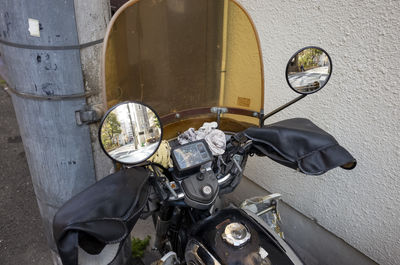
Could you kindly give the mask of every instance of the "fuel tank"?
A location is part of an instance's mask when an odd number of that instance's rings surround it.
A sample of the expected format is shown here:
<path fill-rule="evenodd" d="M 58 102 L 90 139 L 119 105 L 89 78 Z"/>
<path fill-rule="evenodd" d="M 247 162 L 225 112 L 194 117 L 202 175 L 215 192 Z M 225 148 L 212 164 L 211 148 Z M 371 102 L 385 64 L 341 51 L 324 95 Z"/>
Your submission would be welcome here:
<path fill-rule="evenodd" d="M 187 264 L 192 265 L 216 265 L 220 264 L 229 265 L 279 265 L 283 264 L 287 265 L 292 264 L 296 265 L 303 264 L 299 258 L 285 241 L 261 219 L 253 213 L 249 211 L 235 208 L 222 209 L 214 215 L 198 223 L 193 229 L 186 247 L 185 256 Z"/>

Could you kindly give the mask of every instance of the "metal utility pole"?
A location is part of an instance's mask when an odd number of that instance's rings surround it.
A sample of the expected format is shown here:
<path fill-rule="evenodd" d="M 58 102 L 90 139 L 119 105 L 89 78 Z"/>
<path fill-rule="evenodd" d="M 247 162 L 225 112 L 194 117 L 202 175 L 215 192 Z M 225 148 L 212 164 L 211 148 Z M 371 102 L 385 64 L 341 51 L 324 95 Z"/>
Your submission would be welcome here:
<path fill-rule="evenodd" d="M 52 251 L 54 264 L 60 264 L 52 232 L 52 220 L 57 210 L 70 198 L 109 173 L 112 164 L 105 157 L 100 150 L 97 138 L 97 124 L 91 126 L 85 123 L 93 118 L 94 111 L 102 108 L 103 98 L 100 87 L 100 63 L 103 37 L 110 17 L 108 0 L 61 1 L 49 0 L 0 0 L 0 53 L 6 69 L 5 77 L 8 84 L 19 126 L 40 211 L 44 224 L 46 237 Z M 129 251 L 122 251 L 112 264 L 124 264 L 129 256 Z M 103 264 L 107 258 L 97 258 L 86 257 L 83 264 Z"/>
<path fill-rule="evenodd" d="M 75 16 L 79 41 L 81 44 L 103 39 L 105 34 L 108 23 L 110 19 L 110 0 L 74 0 L 75 12 Z M 80 54 L 85 91 L 90 92 L 95 91 L 102 92 L 101 60 L 103 44 L 99 44 L 90 46 L 80 50 Z M 91 123 L 90 130 L 97 181 L 108 175 L 113 167 L 113 163 L 104 153 L 99 144 L 98 135 L 98 129 L 99 123 Z M 98 93 L 93 96 L 87 98 L 87 103 L 91 106 L 105 108 L 103 105 L 105 96 L 101 93 Z"/>

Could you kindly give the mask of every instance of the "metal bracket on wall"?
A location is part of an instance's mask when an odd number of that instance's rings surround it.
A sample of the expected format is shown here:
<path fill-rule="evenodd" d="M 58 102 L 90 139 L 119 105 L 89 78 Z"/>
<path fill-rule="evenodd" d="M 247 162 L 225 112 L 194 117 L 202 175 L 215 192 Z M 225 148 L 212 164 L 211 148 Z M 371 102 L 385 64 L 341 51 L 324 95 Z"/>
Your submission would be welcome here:
<path fill-rule="evenodd" d="M 102 117 L 104 113 L 104 109 L 102 105 L 101 104 L 97 104 L 95 105 L 84 105 L 82 109 L 75 111 L 75 116 L 77 125 L 81 126 L 81 125 L 94 123 L 101 120 Z"/>

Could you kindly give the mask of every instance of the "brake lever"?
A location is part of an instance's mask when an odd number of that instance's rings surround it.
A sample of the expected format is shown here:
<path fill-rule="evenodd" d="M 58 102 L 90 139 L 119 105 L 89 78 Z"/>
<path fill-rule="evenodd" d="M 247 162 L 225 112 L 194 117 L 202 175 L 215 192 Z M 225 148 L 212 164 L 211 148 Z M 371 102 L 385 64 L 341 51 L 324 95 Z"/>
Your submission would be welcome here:
<path fill-rule="evenodd" d="M 165 184 L 167 188 L 171 193 L 174 197 L 178 199 L 178 196 L 174 189 L 172 188 L 170 183 L 168 179 L 164 176 L 165 178 L 164 184 Z"/>
<path fill-rule="evenodd" d="M 243 171 L 238 161 L 236 160 L 241 160 L 241 156 L 237 154 L 236 154 L 232 157 L 231 161 L 232 160 L 235 166 L 236 166 L 240 173 L 244 172 Z"/>

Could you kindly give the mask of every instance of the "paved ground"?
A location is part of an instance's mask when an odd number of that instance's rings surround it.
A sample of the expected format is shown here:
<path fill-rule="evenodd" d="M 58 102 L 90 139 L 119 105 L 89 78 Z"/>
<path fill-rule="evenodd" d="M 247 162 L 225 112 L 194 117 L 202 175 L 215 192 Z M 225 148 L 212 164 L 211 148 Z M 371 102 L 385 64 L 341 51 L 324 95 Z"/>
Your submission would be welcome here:
<path fill-rule="evenodd" d="M 0 154 L 0 258 L 0 264 L 5 265 L 22 265 L 26 264 L 35 265 L 52 265 L 51 256 L 43 232 L 43 228 L 31 181 L 23 147 L 13 107 L 9 96 L 2 87 L 0 90 Z"/>
<path fill-rule="evenodd" d="M 328 75 L 329 75 L 329 70 L 328 66 L 322 66 L 324 67 L 319 67 L 308 70 L 304 72 L 299 72 L 294 74 L 290 74 L 288 77 L 290 84 L 294 87 L 300 87 L 312 85 L 315 81 L 317 81 L 321 84 L 319 85 L 322 86 L 326 83 Z"/>
<path fill-rule="evenodd" d="M 151 217 L 149 217 L 149 218 L 145 220 L 141 220 L 139 219 L 131 233 L 131 236 L 137 238 L 143 239 L 147 237 L 148 235 L 151 237 L 149 246 L 148 246 L 147 250 L 144 254 L 143 259 L 143 265 L 147 265 L 150 264 L 159 258 L 161 258 L 157 251 L 151 250 L 154 245 L 155 231 L 154 227 L 153 226 Z M 138 262 L 137 259 L 136 262 Z"/>

